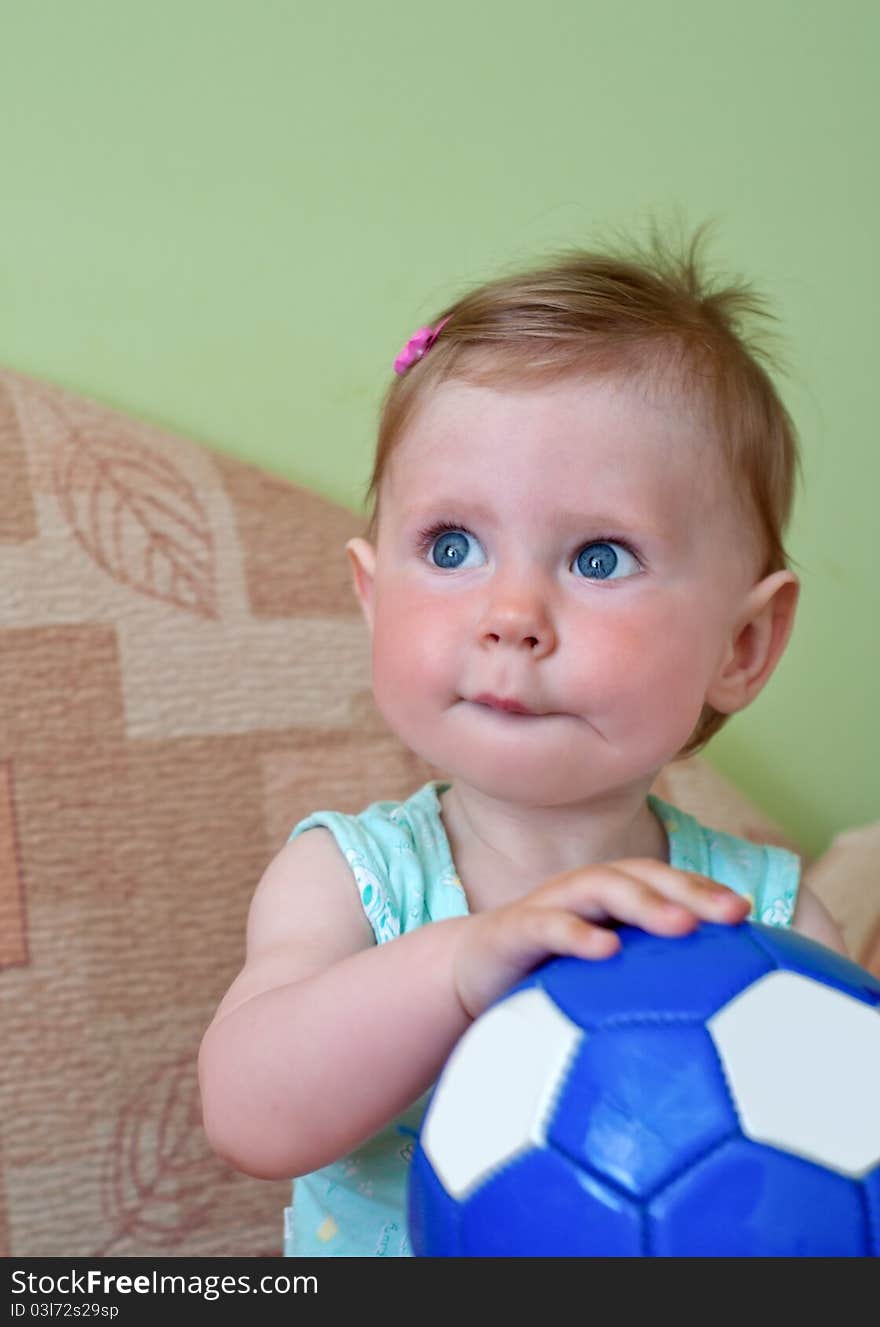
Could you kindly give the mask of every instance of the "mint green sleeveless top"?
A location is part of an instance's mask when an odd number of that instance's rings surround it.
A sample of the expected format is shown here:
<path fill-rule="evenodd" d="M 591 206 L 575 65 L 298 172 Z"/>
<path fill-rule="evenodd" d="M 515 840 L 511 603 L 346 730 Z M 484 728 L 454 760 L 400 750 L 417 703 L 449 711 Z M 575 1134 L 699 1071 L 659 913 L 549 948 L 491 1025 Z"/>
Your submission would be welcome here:
<path fill-rule="evenodd" d="M 431 781 L 405 802 L 377 801 L 356 817 L 321 810 L 295 826 L 291 839 L 316 826 L 330 829 L 348 864 L 378 945 L 430 922 L 468 914 L 467 899 L 455 868 L 441 815 L 440 795 L 450 784 Z M 429 1094 L 355 1152 L 332 1164 L 294 1181 L 292 1205 L 285 1210 L 285 1256 L 410 1256 L 406 1217 L 407 1170 Z M 693 817 L 651 795 L 648 803 L 666 828 L 670 866 L 705 875 L 752 899 L 751 918 L 771 925 L 791 925 L 800 877 L 799 857 L 781 848 L 759 845 L 700 825 Z M 389 1014 L 389 1035 L 393 1035 L 393 1021 Z"/>

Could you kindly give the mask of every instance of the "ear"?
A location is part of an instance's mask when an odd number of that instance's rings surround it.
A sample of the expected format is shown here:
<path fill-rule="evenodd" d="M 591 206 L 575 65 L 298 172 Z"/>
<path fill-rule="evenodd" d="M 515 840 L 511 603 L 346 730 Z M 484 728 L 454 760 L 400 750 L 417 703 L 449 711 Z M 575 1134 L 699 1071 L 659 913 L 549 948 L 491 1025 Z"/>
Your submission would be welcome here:
<path fill-rule="evenodd" d="M 373 599 L 376 559 L 375 551 L 372 545 L 362 538 L 353 538 L 346 545 L 346 552 L 352 568 L 354 590 L 370 631 L 373 627 Z"/>
<path fill-rule="evenodd" d="M 793 627 L 800 586 L 797 576 L 787 570 L 780 570 L 762 579 L 748 593 L 734 623 L 726 652 L 706 697 L 707 703 L 721 713 L 732 714 L 745 708 L 760 692 L 769 680 L 785 649 Z"/>

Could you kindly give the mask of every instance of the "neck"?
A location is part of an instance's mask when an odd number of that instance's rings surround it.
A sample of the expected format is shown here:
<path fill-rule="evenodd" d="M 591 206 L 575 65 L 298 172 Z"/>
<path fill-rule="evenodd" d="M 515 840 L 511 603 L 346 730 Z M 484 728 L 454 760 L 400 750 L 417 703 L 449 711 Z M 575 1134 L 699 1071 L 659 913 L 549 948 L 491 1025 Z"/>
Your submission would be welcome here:
<path fill-rule="evenodd" d="M 523 896 L 553 876 L 589 865 L 635 857 L 650 857 L 668 861 L 668 846 L 665 831 L 646 801 L 652 779 L 636 788 L 629 788 L 589 804 L 543 807 L 527 807 L 498 801 L 465 784 L 456 783 L 440 796 L 443 818 L 457 870 L 473 911 L 498 906 Z"/>

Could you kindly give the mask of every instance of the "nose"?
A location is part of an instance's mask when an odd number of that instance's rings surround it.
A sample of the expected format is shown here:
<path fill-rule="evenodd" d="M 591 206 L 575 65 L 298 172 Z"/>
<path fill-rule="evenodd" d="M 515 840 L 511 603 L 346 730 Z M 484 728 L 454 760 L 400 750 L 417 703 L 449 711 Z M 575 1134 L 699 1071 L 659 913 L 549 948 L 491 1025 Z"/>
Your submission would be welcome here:
<path fill-rule="evenodd" d="M 527 652 L 533 658 L 541 658 L 551 653 L 556 647 L 556 637 L 547 596 L 538 583 L 527 584 L 524 580 L 496 582 L 480 623 L 479 631 L 481 643 L 488 649 L 506 646 Z"/>

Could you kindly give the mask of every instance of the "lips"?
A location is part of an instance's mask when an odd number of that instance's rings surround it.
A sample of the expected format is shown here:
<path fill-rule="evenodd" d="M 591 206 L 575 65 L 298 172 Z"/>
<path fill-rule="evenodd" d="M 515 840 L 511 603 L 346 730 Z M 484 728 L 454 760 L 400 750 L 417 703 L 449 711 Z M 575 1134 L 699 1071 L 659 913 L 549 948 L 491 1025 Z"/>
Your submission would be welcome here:
<path fill-rule="evenodd" d="M 479 704 L 494 709 L 508 713 L 526 715 L 535 717 L 536 713 L 520 702 L 511 698 L 502 698 L 487 694 L 481 694 L 473 699 L 473 703 Z"/>

